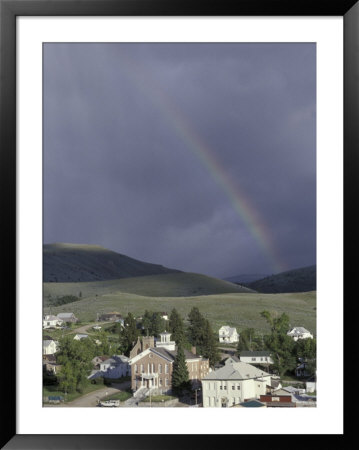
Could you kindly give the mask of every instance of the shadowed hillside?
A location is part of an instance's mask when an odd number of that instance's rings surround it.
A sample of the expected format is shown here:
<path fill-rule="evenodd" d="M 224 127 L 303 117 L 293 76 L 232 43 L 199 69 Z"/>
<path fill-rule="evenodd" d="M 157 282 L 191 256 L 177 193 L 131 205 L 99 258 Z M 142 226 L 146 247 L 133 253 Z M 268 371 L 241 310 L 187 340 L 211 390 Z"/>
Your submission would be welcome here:
<path fill-rule="evenodd" d="M 97 297 L 129 293 L 142 296 L 161 297 L 181 297 L 233 293 L 249 293 L 253 292 L 251 289 L 218 279 L 200 274 L 180 272 L 180 273 L 136 277 L 114 280 L 91 282 L 59 283 L 44 283 L 44 293 L 45 305 L 48 304 L 48 300 L 65 295 L 73 295 L 78 296 L 81 291 L 81 298 L 92 297 Z"/>
<path fill-rule="evenodd" d="M 57 243 L 59 244 L 47 244 L 43 246 L 43 282 L 85 282 L 106 280 L 162 274 L 177 273 L 181 271 L 167 268 L 163 266 L 140 261 L 95 245 L 71 244 Z"/>
<path fill-rule="evenodd" d="M 316 265 L 292 270 L 267 277 L 245 285 L 261 293 L 279 293 L 302 292 L 316 291 Z"/>

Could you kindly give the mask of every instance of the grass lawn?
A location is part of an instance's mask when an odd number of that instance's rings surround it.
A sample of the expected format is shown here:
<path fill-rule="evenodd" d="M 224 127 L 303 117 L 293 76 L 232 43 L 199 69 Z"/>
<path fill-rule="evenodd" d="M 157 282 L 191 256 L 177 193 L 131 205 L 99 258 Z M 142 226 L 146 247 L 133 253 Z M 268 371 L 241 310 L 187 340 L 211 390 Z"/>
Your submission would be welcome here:
<path fill-rule="evenodd" d="M 177 397 L 172 396 L 168 395 L 154 395 L 156 396 L 151 396 L 151 402 L 160 402 L 164 401 L 173 400 L 177 398 Z M 146 397 L 143 401 L 144 402 L 150 402 L 150 397 Z"/>
<path fill-rule="evenodd" d="M 105 397 L 102 398 L 102 400 L 119 400 L 122 402 L 123 402 L 132 397 L 134 395 L 130 392 L 126 391 L 122 391 L 115 394 Z"/>
<path fill-rule="evenodd" d="M 65 402 L 70 402 L 80 397 L 89 393 L 97 390 L 102 389 L 105 387 L 103 384 L 90 384 L 85 387 L 83 392 L 81 393 L 80 393 L 76 391 L 72 393 L 67 393 L 65 397 L 65 393 L 59 390 L 58 391 L 58 386 L 47 386 L 43 387 L 43 397 L 52 396 L 61 396 L 64 398 Z"/>

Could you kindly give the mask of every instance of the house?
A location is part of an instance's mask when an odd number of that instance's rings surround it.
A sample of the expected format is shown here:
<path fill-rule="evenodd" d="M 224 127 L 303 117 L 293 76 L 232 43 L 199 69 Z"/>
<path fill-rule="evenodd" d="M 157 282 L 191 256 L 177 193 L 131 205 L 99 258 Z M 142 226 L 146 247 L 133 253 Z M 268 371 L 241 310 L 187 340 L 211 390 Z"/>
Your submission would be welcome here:
<path fill-rule="evenodd" d="M 123 320 L 122 315 L 118 312 L 108 312 L 110 313 L 105 313 L 99 316 L 99 321 L 105 321 L 114 322 L 120 320 L 124 321 Z"/>
<path fill-rule="evenodd" d="M 219 330 L 219 342 L 224 343 L 231 343 L 238 342 L 239 340 L 239 335 L 237 332 L 236 328 L 232 328 L 228 326 L 222 326 Z"/>
<path fill-rule="evenodd" d="M 92 365 L 93 363 L 94 368 L 99 370 L 100 369 L 100 365 L 101 363 L 109 358 L 108 356 L 95 356 L 91 361 Z"/>
<path fill-rule="evenodd" d="M 306 382 L 306 391 L 307 393 L 311 393 L 316 392 L 316 375 L 312 375 Z"/>
<path fill-rule="evenodd" d="M 57 371 L 58 370 L 60 366 L 57 363 L 56 356 L 53 354 L 46 354 L 48 355 L 43 355 L 43 369 L 46 370 L 47 373 L 50 374 L 56 375 Z"/>
<path fill-rule="evenodd" d="M 309 331 L 302 327 L 294 327 L 293 329 L 288 332 L 287 333 L 288 336 L 292 337 L 294 341 L 297 341 L 299 339 L 305 339 L 309 338 L 313 339 L 313 336 Z"/>
<path fill-rule="evenodd" d="M 300 378 L 301 377 L 308 377 L 312 375 L 308 368 L 308 362 L 306 361 L 304 361 L 296 367 L 295 371 L 295 375 Z"/>
<path fill-rule="evenodd" d="M 142 338 L 142 342 L 138 340 L 130 355 L 129 365 L 131 366 L 131 388 L 136 393 L 143 389 L 150 389 L 155 393 L 163 394 L 166 393 L 171 393 L 172 387 L 172 377 L 173 365 L 177 352 L 177 348 L 170 339 L 170 333 L 160 333 L 160 340 L 153 345 L 154 341 L 153 337 Z M 209 371 L 209 360 L 184 349 L 185 358 L 189 374 L 189 378 L 193 386 L 198 386 L 201 380 Z"/>
<path fill-rule="evenodd" d="M 78 320 L 75 316 L 74 313 L 68 312 L 70 313 L 60 313 L 56 316 L 64 322 L 69 323 L 74 323 L 78 322 Z"/>
<path fill-rule="evenodd" d="M 131 374 L 131 370 L 128 362 L 129 358 L 123 355 L 113 355 L 112 357 L 102 360 L 102 357 L 96 357 L 100 359 L 100 361 L 98 364 L 99 370 L 94 370 L 87 379 L 94 379 L 100 377 L 108 378 L 113 379 L 118 379 L 125 376 L 129 376 Z"/>
<path fill-rule="evenodd" d="M 58 342 L 51 338 L 49 339 L 44 339 L 43 342 L 43 355 L 51 355 L 55 354 L 58 350 Z"/>
<path fill-rule="evenodd" d="M 161 312 L 160 315 L 163 320 L 168 321 L 169 319 L 168 313 L 166 312 Z"/>
<path fill-rule="evenodd" d="M 52 315 L 45 315 L 43 318 L 43 329 L 51 328 L 55 328 L 61 326 L 63 322 L 63 321 L 56 316 Z"/>
<path fill-rule="evenodd" d="M 269 365 L 274 363 L 271 357 L 271 356 L 270 352 L 266 351 L 242 351 L 240 354 L 240 361 L 251 364 L 254 364 Z"/>
<path fill-rule="evenodd" d="M 249 364 L 241 362 L 229 362 L 221 368 L 206 375 L 202 380 L 202 385 L 203 407 L 228 407 L 236 405 L 249 399 L 259 399 L 259 396 L 266 393 L 266 386 L 271 384 L 271 375 Z"/>
<path fill-rule="evenodd" d="M 279 389 L 275 390 L 271 393 L 262 394 L 259 399 L 261 402 L 265 403 L 267 407 L 294 407 L 297 405 L 293 402 L 292 398 L 292 394 L 284 388 Z"/>
<path fill-rule="evenodd" d="M 79 340 L 77 341 L 84 339 L 88 337 L 88 335 L 86 334 L 76 334 L 73 339 L 75 340 Z"/>

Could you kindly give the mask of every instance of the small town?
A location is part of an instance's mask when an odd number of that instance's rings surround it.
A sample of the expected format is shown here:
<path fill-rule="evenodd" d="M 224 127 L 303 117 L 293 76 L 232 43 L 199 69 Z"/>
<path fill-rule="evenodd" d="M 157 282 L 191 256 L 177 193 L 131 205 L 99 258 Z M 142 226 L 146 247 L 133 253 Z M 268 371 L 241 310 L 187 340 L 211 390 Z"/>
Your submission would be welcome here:
<path fill-rule="evenodd" d="M 129 312 L 124 318 L 117 310 L 99 314 L 93 322 L 80 322 L 72 311 L 43 316 L 43 405 L 51 407 L 209 407 L 316 407 L 316 340 L 312 333 L 303 327 L 290 327 L 288 315 L 261 311 L 261 317 L 270 326 L 270 332 L 264 335 L 251 328 L 240 330 L 225 324 L 216 333 L 197 307 L 193 307 L 187 317 L 182 317 L 174 307 L 170 313 L 144 310 L 143 316 L 135 317 Z"/>

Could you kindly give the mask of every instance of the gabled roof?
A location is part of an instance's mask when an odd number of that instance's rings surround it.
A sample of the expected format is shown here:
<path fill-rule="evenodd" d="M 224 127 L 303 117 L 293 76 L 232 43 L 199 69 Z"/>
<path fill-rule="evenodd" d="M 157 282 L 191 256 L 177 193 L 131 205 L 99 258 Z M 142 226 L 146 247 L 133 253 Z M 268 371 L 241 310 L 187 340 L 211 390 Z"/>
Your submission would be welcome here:
<path fill-rule="evenodd" d="M 294 327 L 289 333 L 293 334 L 297 333 L 298 334 L 311 333 L 308 330 L 303 327 Z"/>
<path fill-rule="evenodd" d="M 170 362 L 174 362 L 177 352 L 177 346 L 175 350 L 171 351 L 166 349 L 167 348 L 159 347 L 152 347 L 147 349 L 135 356 L 130 360 L 128 361 L 130 365 L 138 361 L 151 352 L 165 359 Z M 190 360 L 194 359 L 199 360 L 203 359 L 203 358 L 194 354 L 186 349 L 183 349 L 185 358 L 186 360 Z"/>
<path fill-rule="evenodd" d="M 237 332 L 236 328 L 234 328 L 227 326 L 223 326 L 219 329 L 219 333 L 222 334 L 228 334 L 230 336 Z"/>
<path fill-rule="evenodd" d="M 264 376 L 269 376 L 271 375 L 249 364 L 242 362 L 236 362 L 234 363 L 225 365 L 225 366 L 217 370 L 213 371 L 204 377 L 203 380 L 242 380 L 249 379 L 260 378 Z"/>
<path fill-rule="evenodd" d="M 73 314 L 75 313 L 70 312 L 66 313 L 60 313 L 56 316 L 59 318 L 70 318 L 75 315 Z"/>

